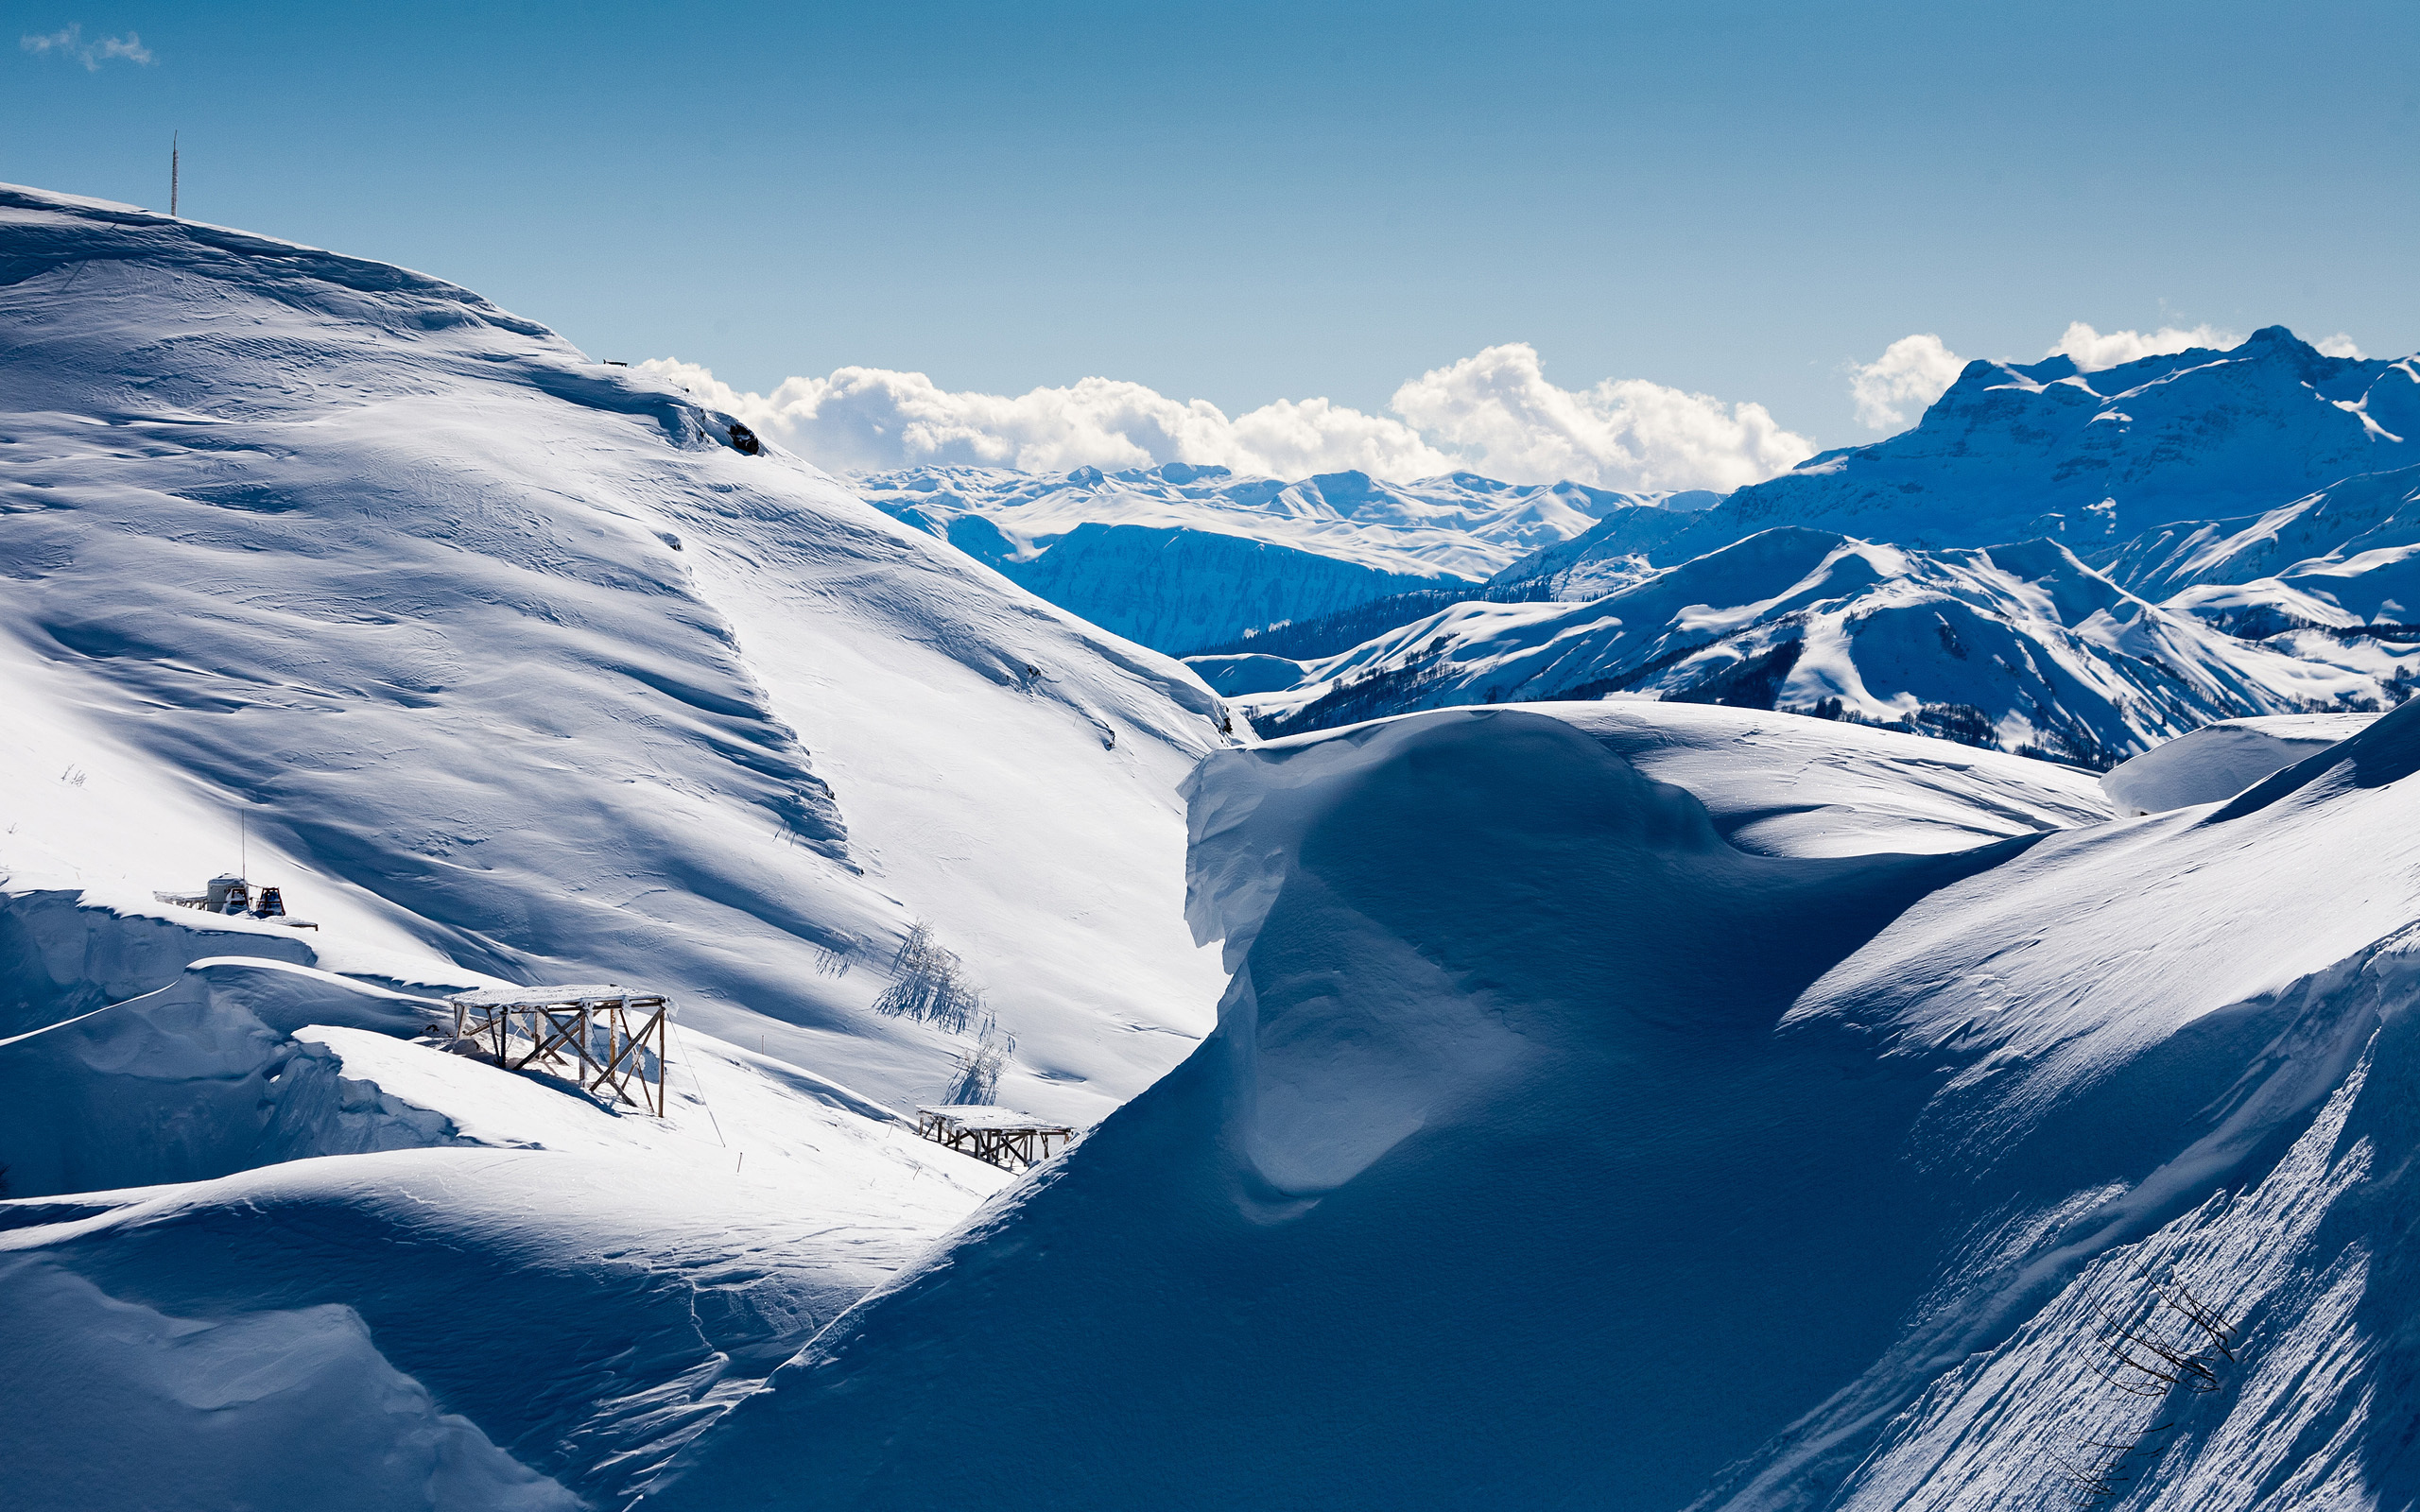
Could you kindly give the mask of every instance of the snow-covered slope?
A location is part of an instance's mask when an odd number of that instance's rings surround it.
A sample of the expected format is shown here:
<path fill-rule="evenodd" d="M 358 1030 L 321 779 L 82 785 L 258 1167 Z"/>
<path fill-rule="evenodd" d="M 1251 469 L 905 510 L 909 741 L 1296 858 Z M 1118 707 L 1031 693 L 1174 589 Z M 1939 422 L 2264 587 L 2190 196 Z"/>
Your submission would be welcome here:
<path fill-rule="evenodd" d="M 1268 624 L 1311 619 L 1406 590 L 1483 579 L 1540 548 L 1582 535 L 1609 514 L 1662 522 L 1707 501 L 1700 495 L 1623 494 L 1569 483 L 1518 487 L 1463 472 L 1397 485 L 1351 472 L 1296 480 L 1236 476 L 1222 468 L 1172 464 L 1109 474 L 1089 467 L 1060 476 L 977 468 L 932 467 L 855 477 L 852 486 L 875 506 L 955 543 L 1055 603 L 1146 644 L 1182 655 L 1227 642 Z"/>
<path fill-rule="evenodd" d="M 2164 597 L 2199 585 L 2251 583 L 2290 571 L 2312 572 L 2323 559 L 2339 565 L 2386 551 L 2398 562 L 2420 539 L 2420 466 L 2357 474 L 2256 516 L 2182 524 L 2149 531 L 2130 541 L 2109 571 L 2138 592 Z M 2377 617 L 2373 613 L 2322 613 L 2316 623 L 2360 624 Z"/>
<path fill-rule="evenodd" d="M 2356 734 L 2372 721 L 2374 715 L 2339 713 L 2268 716 L 2215 722 L 2154 747 L 2101 775 L 2101 786 L 2120 814 L 2138 815 L 2222 801 L 2280 770 Z"/>
<path fill-rule="evenodd" d="M 1616 694 L 1798 711 L 1905 725 L 1969 742 L 2101 765 L 2213 719 L 2330 707 L 2379 710 L 2396 701 L 2391 675 L 2317 662 L 2242 641 L 2134 597 L 2048 541 L 1975 550 L 1908 551 L 1797 528 L 1769 530 L 1585 603 L 1468 604 L 1408 626 L 1309 668 L 1296 689 L 1244 698 L 1265 730 L 1291 733 L 1416 708 Z"/>
<path fill-rule="evenodd" d="M 12 714 L 0 732 L 0 784 L 16 795 L 0 865 L 20 887 L 184 888 L 236 862 L 245 819 L 253 877 L 277 883 L 334 945 L 523 980 L 628 979 L 674 992 L 695 1022 L 894 1101 L 935 1094 L 965 1041 L 870 1010 L 908 925 L 927 919 L 1019 1045 L 1002 1094 L 1086 1123 L 1148 1083 L 1208 1025 L 1216 970 L 1184 940 L 1176 890 L 1183 831 L 1172 789 L 1200 754 L 1225 741 L 1219 701 L 1181 666 L 1072 619 L 774 449 L 744 452 L 727 421 L 658 383 L 590 362 L 554 335 L 462 290 L 402 269 L 116 207 L 0 189 L 0 677 Z"/>
<path fill-rule="evenodd" d="M 2355 476 L 2260 516 L 2152 531 L 2131 542 L 2111 572 L 2146 592 L 2169 593 L 2169 604 L 2238 634 L 2269 635 L 2298 626 L 2329 629 L 2341 644 L 2394 633 L 2420 617 L 2420 467 Z"/>
<path fill-rule="evenodd" d="M 1003 1173 L 925 1143 L 839 1089 L 770 1057 L 683 1028 L 674 1035 L 666 1121 L 610 1109 L 548 1084 L 398 1038 L 431 1021 L 430 1005 L 297 962 L 226 955 L 198 959 L 161 988 L 0 1044 L 0 1143 L 18 1198 L 0 1204 L 0 1440 L 14 1505 L 60 1509 L 559 1508 L 620 1504 L 659 1463 L 840 1312 L 1006 1183 Z M 82 941 L 95 980 L 256 936 L 215 925 L 121 917 L 51 898 L 15 901 L 8 933 L 58 965 Z"/>
<path fill-rule="evenodd" d="M 2420 369 L 2413 362 L 2326 357 L 2282 327 L 2268 327 L 2229 352 L 2200 350 L 2150 357 L 2086 374 L 2063 355 L 2027 366 L 1974 361 L 1913 429 L 1876 444 L 1824 453 L 1779 477 L 1738 490 L 1675 538 L 1657 558 L 1670 562 L 1776 524 L 1810 526 L 1910 547 L 1966 546 L 2048 536 L 2099 564 L 2142 531 L 2176 521 L 2207 522 L 2272 510 L 2351 475 L 2411 467 L 2420 453 Z"/>
<path fill-rule="evenodd" d="M 1041 1503 L 1064 1508 L 1235 1506 L 1724 1508 L 2069 1507 L 2117 1480 L 2130 1505 L 2169 1509 L 2405 1506 L 2415 1496 L 2413 1256 L 2392 1242 L 2415 1212 L 2411 920 L 2420 908 L 2420 710 L 2403 709 L 2225 805 L 2010 840 L 1952 855 L 1747 853 L 1724 842 L 1706 808 L 1564 721 L 1520 710 L 1455 710 L 1213 758 L 1194 783 L 1193 917 L 1236 969 L 1218 1034 L 1177 1071 L 834 1327 L 683 1454 L 650 1509 Z"/>
<path fill-rule="evenodd" d="M 1815 857 L 1881 852 L 1946 853 L 2004 839 L 2099 823 L 2114 812 L 2103 782 L 2080 769 L 1899 731 L 1717 705 L 1618 700 L 1589 704 L 1523 705 L 1582 730 L 1650 779 L 1685 789 L 1703 805 L 1719 834 L 1735 847 L 1752 853 Z"/>

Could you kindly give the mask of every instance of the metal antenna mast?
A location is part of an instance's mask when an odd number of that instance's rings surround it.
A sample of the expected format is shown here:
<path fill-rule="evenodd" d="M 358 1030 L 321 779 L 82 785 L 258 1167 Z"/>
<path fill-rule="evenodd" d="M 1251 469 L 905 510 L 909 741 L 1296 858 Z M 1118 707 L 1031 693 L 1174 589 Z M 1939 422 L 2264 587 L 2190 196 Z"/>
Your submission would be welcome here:
<path fill-rule="evenodd" d="M 179 139 L 182 132 L 172 132 L 171 217 L 175 219 L 178 215 L 180 163 L 180 151 Z"/>

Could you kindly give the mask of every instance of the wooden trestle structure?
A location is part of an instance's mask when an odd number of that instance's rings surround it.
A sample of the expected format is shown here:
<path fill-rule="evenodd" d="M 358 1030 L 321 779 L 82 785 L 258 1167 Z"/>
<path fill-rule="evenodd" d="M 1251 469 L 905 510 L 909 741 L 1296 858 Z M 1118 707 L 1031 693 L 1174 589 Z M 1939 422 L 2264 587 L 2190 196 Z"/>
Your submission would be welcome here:
<path fill-rule="evenodd" d="M 938 1143 L 1011 1171 L 1024 1171 L 1054 1155 L 1053 1141 L 1063 1150 L 1075 1135 L 1072 1127 L 995 1106 L 943 1105 L 918 1107 L 918 1134 Z"/>
<path fill-rule="evenodd" d="M 665 1072 L 671 1001 L 663 995 L 609 985 L 494 989 L 452 997 L 454 1041 L 509 1071 L 535 1069 L 577 1084 L 582 1091 L 631 1105 L 662 1118 L 666 1110 Z"/>

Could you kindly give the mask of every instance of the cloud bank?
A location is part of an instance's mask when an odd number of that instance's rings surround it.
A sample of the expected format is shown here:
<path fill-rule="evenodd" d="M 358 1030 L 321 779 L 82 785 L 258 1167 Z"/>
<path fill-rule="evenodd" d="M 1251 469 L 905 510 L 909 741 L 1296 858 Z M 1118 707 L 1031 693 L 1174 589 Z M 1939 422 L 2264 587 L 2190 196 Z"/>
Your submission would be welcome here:
<path fill-rule="evenodd" d="M 1893 341 L 1876 362 L 1852 368 L 1852 392 L 1858 422 L 1876 431 L 1894 432 L 1906 427 L 1950 387 L 1966 362 L 1949 350 L 1936 334 L 1915 334 Z"/>
<path fill-rule="evenodd" d="M 1141 385 L 1099 378 L 1008 396 L 945 390 L 923 374 L 852 366 L 821 378 L 792 377 L 768 396 L 735 390 L 702 367 L 665 358 L 640 364 L 831 470 L 875 471 L 927 464 L 974 464 L 1051 473 L 1087 465 L 1112 470 L 1181 462 L 1288 478 L 1351 469 L 1399 481 L 1464 469 L 1517 484 L 1570 480 L 1617 490 L 1735 489 L 1780 473 L 1815 452 L 1811 441 L 1782 428 L 1759 404 L 1733 404 L 1637 379 L 1607 380 L 1579 390 L 1551 384 L 1533 347 L 1514 342 L 1495 347 L 1404 384 L 1390 401 L 1391 415 L 1373 415 L 1322 399 L 1282 400 L 1232 418 L 1205 400 L 1176 401 Z"/>
<path fill-rule="evenodd" d="M 2067 355 L 2083 372 L 2098 371 L 2149 356 L 2169 354 L 2196 348 L 2225 350 L 2242 344 L 2244 335 L 2204 324 L 2188 329 L 2164 327 L 2150 334 L 2126 329 L 2103 335 L 2083 321 L 2073 322 L 2044 356 Z"/>
<path fill-rule="evenodd" d="M 121 60 L 143 65 L 153 63 L 153 54 L 140 43 L 139 34 L 130 31 L 123 37 L 106 37 L 88 43 L 82 40 L 80 24 L 75 24 L 48 35 L 26 34 L 21 37 L 21 48 L 37 56 L 56 53 L 78 60 L 89 71 L 96 72 L 104 61 Z"/>

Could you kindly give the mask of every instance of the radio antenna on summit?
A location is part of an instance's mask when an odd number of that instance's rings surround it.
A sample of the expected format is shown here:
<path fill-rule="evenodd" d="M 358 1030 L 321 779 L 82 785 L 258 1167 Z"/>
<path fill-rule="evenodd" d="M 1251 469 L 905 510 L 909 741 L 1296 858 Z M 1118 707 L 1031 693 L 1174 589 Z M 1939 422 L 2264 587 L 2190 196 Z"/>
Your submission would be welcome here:
<path fill-rule="evenodd" d="M 180 150 L 179 140 L 182 132 L 172 132 L 171 208 L 170 213 L 172 218 L 178 218 L 180 163 Z"/>

